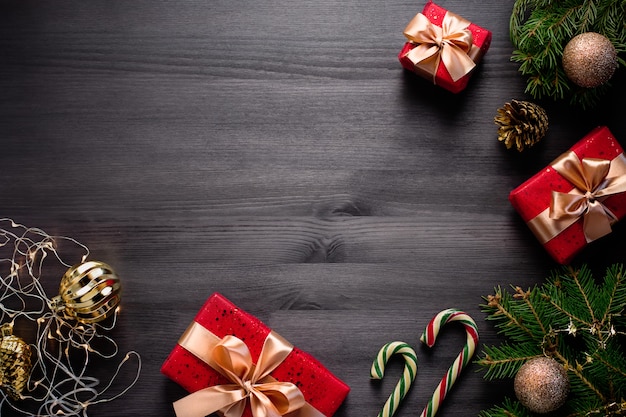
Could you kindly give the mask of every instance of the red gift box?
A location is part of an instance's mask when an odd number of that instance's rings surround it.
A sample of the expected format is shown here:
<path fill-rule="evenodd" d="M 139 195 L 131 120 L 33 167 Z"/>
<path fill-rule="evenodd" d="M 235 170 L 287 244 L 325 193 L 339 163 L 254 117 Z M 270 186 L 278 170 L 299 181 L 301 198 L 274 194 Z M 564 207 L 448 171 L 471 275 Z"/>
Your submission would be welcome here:
<path fill-rule="evenodd" d="M 565 153 L 510 193 L 509 198 L 510 202 L 551 256 L 560 264 L 570 263 L 574 256 L 591 242 L 610 232 L 610 226 L 626 215 L 626 158 L 620 145 L 607 127 L 597 127 Z"/>
<path fill-rule="evenodd" d="M 491 31 L 478 26 L 450 12 L 429 0 L 425 5 L 421 14 L 416 15 L 405 29 L 404 34 L 408 39 L 398 56 L 401 65 L 406 69 L 411 71 L 453 93 L 458 93 L 465 89 L 475 65 L 479 63 L 491 44 L 492 35 Z M 467 61 L 467 67 L 458 74 L 456 69 L 446 67 L 443 54 L 453 49 L 457 49 L 456 54 L 467 55 L 458 57 Z M 420 45 L 429 46 L 438 51 L 431 56 L 418 63 L 414 62 L 414 58 L 410 53 Z M 451 28 L 450 33 L 443 33 L 443 40 L 449 39 L 446 52 L 437 43 L 432 27 L 428 27 L 429 23 L 439 28 L 443 26 Z M 456 23 L 443 25 L 444 19 L 456 19 Z M 460 37 L 464 37 L 462 45 L 458 42 Z M 432 37 L 423 38 L 429 33 L 433 33 Z M 467 33 L 461 36 L 461 28 Z M 468 50 L 463 51 L 457 48 L 459 46 Z M 457 59 L 449 62 L 459 62 Z M 415 36 L 419 33 L 419 39 Z M 451 70 L 455 75 L 451 75 Z M 451 44 L 455 44 L 454 48 Z"/>
<path fill-rule="evenodd" d="M 198 393 L 210 387 L 232 385 L 233 381 L 221 373 L 203 359 L 204 352 L 196 353 L 192 344 L 204 346 L 207 339 L 209 344 L 225 340 L 233 336 L 248 348 L 253 364 L 252 369 L 260 367 L 259 360 L 267 340 L 280 340 L 287 344 L 280 336 L 255 317 L 240 309 L 220 294 L 216 293 L 209 297 L 188 329 L 183 335 L 162 366 L 161 372 L 191 393 Z M 347 385 L 332 374 L 318 361 L 308 353 L 290 345 L 285 356 L 269 375 L 270 380 L 294 384 L 301 392 L 306 402 L 305 406 L 288 415 L 291 417 L 331 417 L 346 397 L 350 389 Z M 245 407 L 242 416 L 253 417 L 249 399 L 241 401 Z"/>

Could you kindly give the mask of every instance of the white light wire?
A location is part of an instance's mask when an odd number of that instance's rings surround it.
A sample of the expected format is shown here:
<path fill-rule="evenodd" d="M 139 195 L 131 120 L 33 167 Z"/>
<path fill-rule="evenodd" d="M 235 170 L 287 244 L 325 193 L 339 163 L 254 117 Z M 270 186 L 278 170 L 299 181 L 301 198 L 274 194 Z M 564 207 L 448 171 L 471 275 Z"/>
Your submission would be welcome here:
<path fill-rule="evenodd" d="M 126 393 L 137 383 L 141 370 L 141 356 L 135 351 L 129 351 L 118 364 L 115 372 L 106 384 L 97 378 L 87 374 L 91 356 L 96 356 L 105 361 L 114 360 L 120 352 L 118 346 L 113 338 L 100 332 L 114 329 L 119 311 L 117 309 L 109 325 L 79 323 L 68 317 L 64 313 L 51 308 L 52 300 L 47 294 L 41 282 L 47 270 L 44 263 L 55 262 L 66 268 L 85 261 L 89 254 L 87 246 L 70 237 L 49 235 L 41 229 L 27 227 L 7 218 L 0 218 L 0 322 L 15 325 L 17 319 L 33 323 L 33 329 L 36 333 L 36 343 L 30 344 L 31 352 L 32 372 L 26 388 L 19 400 L 11 400 L 5 392 L 0 390 L 0 414 L 5 406 L 25 416 L 49 417 L 58 416 L 88 417 L 87 408 L 92 405 L 107 402 L 117 399 Z M 133 358 L 137 363 L 137 370 L 131 382 L 118 393 L 108 397 L 104 397 L 120 373 L 124 364 Z M 83 253 L 79 262 L 65 262 L 58 250 L 61 242 L 71 244 Z"/>

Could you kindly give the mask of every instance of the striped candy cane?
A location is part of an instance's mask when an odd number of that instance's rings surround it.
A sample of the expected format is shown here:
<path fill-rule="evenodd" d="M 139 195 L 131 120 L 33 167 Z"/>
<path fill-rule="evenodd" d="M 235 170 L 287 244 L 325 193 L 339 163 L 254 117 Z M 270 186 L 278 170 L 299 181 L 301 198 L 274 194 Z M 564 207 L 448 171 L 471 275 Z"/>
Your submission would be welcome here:
<path fill-rule="evenodd" d="M 372 379 L 382 379 L 384 375 L 385 365 L 393 354 L 401 354 L 405 362 L 404 370 L 401 378 L 396 385 L 394 390 L 387 400 L 382 410 L 379 412 L 378 417 L 391 417 L 396 411 L 398 407 L 410 389 L 411 385 L 415 378 L 417 369 L 417 355 L 413 348 L 409 345 L 403 342 L 396 341 L 385 344 L 380 350 L 371 368 L 370 375 Z"/>
<path fill-rule="evenodd" d="M 420 417 L 433 417 L 444 400 L 459 375 L 472 358 L 479 339 L 477 326 L 473 319 L 464 312 L 454 309 L 446 309 L 437 314 L 431 321 L 426 328 L 420 339 L 424 343 L 429 347 L 433 346 L 441 327 L 449 322 L 458 321 L 464 325 L 467 336 L 467 340 L 463 349 L 456 358 L 454 362 L 440 382 L 427 405 L 421 413 Z"/>

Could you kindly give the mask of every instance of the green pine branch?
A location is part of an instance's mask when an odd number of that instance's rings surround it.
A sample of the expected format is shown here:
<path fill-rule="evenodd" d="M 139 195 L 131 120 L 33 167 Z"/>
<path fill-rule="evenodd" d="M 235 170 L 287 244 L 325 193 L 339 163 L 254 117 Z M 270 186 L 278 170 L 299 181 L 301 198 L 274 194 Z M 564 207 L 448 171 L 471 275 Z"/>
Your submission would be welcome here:
<path fill-rule="evenodd" d="M 476 363 L 485 371 L 485 380 L 512 379 L 525 362 L 535 357 L 548 356 L 560 363 L 568 373 L 571 393 L 565 405 L 552 415 L 562 417 L 605 416 L 626 416 L 626 353 L 622 345 L 626 330 L 626 269 L 621 265 L 613 265 L 607 269 L 605 278 L 599 283 L 586 266 L 576 269 L 568 267 L 553 272 L 543 285 L 524 290 L 519 287 L 512 287 L 508 292 L 497 286 L 493 294 L 483 298 L 487 302 L 480 306 L 500 334 L 509 339 L 499 346 L 486 346 Z M 532 415 L 518 401 L 507 399 L 503 403 L 481 413 L 479 417 L 524 417 Z"/>
<path fill-rule="evenodd" d="M 498 347 L 493 346 L 484 348 L 484 357 L 477 362 L 486 369 L 485 379 L 490 380 L 508 378 L 513 378 L 521 366 L 528 360 L 541 356 L 537 348 L 535 343 L 526 343 L 524 344 L 504 344 Z"/>
<path fill-rule="evenodd" d="M 479 413 L 479 417 L 531 417 L 532 413 L 529 411 L 518 402 L 517 402 L 508 398 L 506 398 L 502 406 L 495 406 L 488 410 L 484 410 Z"/>
<path fill-rule="evenodd" d="M 581 88 L 568 80 L 562 68 L 561 60 L 565 46 L 574 36 L 586 32 L 597 32 L 607 37 L 614 45 L 618 53 L 618 60 L 620 68 L 626 66 L 626 62 L 622 56 L 626 51 L 626 2 L 622 0 L 517 0 L 514 4 L 510 19 L 510 37 L 515 49 L 511 57 L 512 61 L 520 64 L 519 70 L 527 79 L 526 91 L 536 99 L 549 98 L 556 100 L 569 100 L 570 104 L 588 108 L 597 104 L 610 87 L 610 82 L 595 88 Z"/>

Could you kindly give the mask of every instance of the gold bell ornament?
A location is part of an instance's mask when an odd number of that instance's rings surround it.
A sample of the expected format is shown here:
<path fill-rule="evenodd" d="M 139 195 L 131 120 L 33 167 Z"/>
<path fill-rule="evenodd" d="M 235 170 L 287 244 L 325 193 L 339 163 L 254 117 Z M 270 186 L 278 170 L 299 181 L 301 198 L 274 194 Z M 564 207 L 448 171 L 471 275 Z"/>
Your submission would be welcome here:
<path fill-rule="evenodd" d="M 20 399 L 21 394 L 28 382 L 32 368 L 30 346 L 20 338 L 12 334 L 13 325 L 6 323 L 0 327 L 0 331 L 2 336 L 0 340 L 0 387 L 7 395 L 11 399 L 16 400 Z"/>
<path fill-rule="evenodd" d="M 106 263 L 99 261 L 86 261 L 68 269 L 61 280 L 59 294 L 52 299 L 52 308 L 57 311 L 64 311 L 66 317 L 72 318 L 83 324 L 90 324 L 99 322 L 113 315 L 121 299 L 121 283 L 115 271 Z"/>

